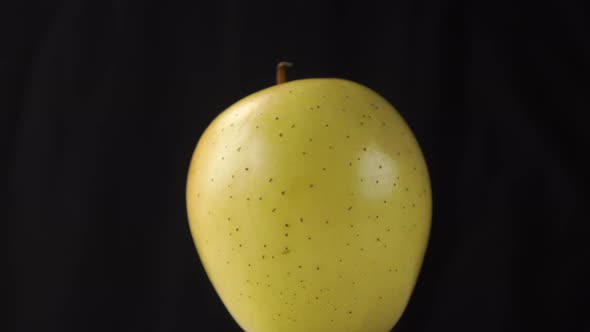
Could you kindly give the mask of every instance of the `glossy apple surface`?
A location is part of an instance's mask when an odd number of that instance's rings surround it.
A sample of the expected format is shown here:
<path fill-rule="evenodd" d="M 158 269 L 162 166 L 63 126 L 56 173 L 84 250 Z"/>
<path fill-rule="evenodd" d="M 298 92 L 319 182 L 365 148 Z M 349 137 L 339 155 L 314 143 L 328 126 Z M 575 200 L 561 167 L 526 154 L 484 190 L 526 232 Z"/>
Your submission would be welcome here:
<path fill-rule="evenodd" d="M 393 106 L 372 90 L 353 82 L 340 79 L 306 79 L 280 84 L 250 95 L 231 106 L 213 121 L 199 140 L 190 165 L 187 183 L 187 205 L 191 231 L 200 258 L 212 283 L 228 310 L 242 328 L 249 332 L 341 331 L 388 332 L 401 316 L 415 284 L 427 245 L 431 221 L 431 193 L 428 172 L 421 150 L 410 129 Z"/>

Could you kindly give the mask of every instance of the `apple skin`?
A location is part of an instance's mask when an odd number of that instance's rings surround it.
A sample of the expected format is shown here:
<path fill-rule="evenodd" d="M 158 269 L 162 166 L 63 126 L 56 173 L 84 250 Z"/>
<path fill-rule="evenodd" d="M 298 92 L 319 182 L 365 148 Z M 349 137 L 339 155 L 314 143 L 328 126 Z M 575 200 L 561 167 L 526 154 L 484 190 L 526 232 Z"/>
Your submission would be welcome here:
<path fill-rule="evenodd" d="M 409 127 L 390 103 L 369 88 L 344 79 L 305 79 L 279 84 L 253 94 L 239 101 L 220 114 L 208 127 L 197 144 L 188 173 L 186 198 L 190 228 L 199 256 L 212 284 L 230 313 L 241 327 L 248 332 L 350 331 L 377 332 L 390 331 L 403 313 L 416 282 L 426 249 L 431 225 L 431 188 L 426 164 L 419 146 Z"/>

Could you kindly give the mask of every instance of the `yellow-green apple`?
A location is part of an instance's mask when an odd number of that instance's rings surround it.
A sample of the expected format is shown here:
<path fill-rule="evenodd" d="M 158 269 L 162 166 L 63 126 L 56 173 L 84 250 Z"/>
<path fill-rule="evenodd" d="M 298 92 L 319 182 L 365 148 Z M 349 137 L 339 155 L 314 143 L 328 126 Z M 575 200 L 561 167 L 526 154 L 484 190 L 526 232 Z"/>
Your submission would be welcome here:
<path fill-rule="evenodd" d="M 378 94 L 365 86 L 343 79 L 319 78 L 297 80 L 276 85 L 247 96 L 222 112 L 208 127 L 200 139 L 194 152 L 188 174 L 186 199 L 191 232 L 201 261 L 213 285 L 229 312 L 243 329 L 250 332 L 341 331 L 378 332 L 389 331 L 401 316 L 415 285 L 427 246 L 431 222 L 431 188 L 426 163 L 413 133 L 394 107 Z"/>

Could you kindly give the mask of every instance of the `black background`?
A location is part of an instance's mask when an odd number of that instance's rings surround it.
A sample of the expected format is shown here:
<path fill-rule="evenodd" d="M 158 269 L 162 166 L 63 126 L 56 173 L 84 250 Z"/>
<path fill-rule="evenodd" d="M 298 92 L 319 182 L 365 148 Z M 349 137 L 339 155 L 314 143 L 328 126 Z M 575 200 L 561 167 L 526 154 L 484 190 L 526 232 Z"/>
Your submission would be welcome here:
<path fill-rule="evenodd" d="M 544 2 L 403 0 L 377 5 L 356 1 L 276 2 L 263 4 L 243 1 L 72 1 L 6 2 L 0 6 L 0 72 L 1 206 L 1 301 L 5 303 L 0 324 L 1 331 L 239 331 L 213 290 L 199 262 L 189 232 L 184 203 L 184 185 L 191 153 L 200 135 L 215 115 L 242 97 L 273 84 L 275 64 L 281 59 L 295 62 L 288 78 L 339 76 L 367 85 L 392 102 L 412 127 L 425 153 L 432 179 L 434 206 L 432 235 L 420 278 L 407 310 L 394 331 L 590 331 L 588 251 L 588 122 L 583 120 L 590 107 L 590 68 L 589 15 L 583 2 L 563 1 Z"/>

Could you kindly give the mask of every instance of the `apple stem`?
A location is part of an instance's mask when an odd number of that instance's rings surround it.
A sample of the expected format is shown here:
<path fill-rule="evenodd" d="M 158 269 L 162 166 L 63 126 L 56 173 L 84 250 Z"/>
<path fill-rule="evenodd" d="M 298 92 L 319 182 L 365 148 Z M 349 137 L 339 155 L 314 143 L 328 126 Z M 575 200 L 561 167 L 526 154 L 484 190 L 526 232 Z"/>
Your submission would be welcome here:
<path fill-rule="evenodd" d="M 284 61 L 282 61 L 277 64 L 276 71 L 276 85 L 286 82 L 286 67 L 292 67 L 293 65 L 292 63 Z"/>

